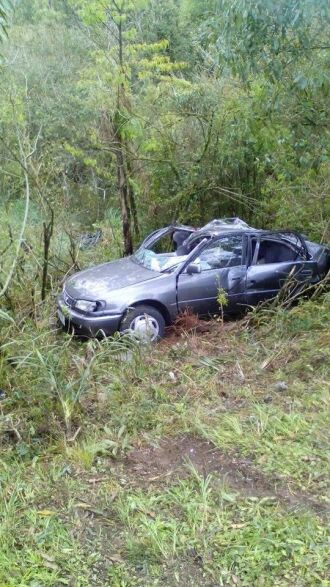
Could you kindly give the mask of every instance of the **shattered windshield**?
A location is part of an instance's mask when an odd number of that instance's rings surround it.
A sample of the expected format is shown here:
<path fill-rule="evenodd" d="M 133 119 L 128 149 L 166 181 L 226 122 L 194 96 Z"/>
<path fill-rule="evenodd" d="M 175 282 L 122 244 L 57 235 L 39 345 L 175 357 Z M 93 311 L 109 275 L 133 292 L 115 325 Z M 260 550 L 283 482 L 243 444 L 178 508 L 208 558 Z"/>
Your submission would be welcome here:
<path fill-rule="evenodd" d="M 171 272 L 185 261 L 190 251 L 186 250 L 184 246 L 184 242 L 191 232 L 183 229 L 174 229 L 170 232 L 162 235 L 150 244 L 142 245 L 133 256 L 134 260 L 145 268 L 159 272 Z"/>
<path fill-rule="evenodd" d="M 179 256 L 174 253 L 168 253 L 158 254 L 151 250 L 143 247 L 142 247 L 135 253 L 134 258 L 139 264 L 148 269 L 160 272 L 169 272 L 175 268 L 180 264 L 186 259 L 187 255 L 181 255 Z"/>

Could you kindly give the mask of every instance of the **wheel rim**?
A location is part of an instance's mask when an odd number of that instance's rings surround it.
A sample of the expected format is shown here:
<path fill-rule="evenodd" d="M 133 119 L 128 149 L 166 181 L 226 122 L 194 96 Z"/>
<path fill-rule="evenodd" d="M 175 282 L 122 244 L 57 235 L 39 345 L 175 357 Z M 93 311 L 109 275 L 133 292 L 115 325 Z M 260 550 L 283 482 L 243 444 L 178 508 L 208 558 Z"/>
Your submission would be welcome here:
<path fill-rule="evenodd" d="M 159 325 L 157 320 L 152 316 L 148 314 L 144 314 L 134 318 L 130 325 L 130 331 L 136 334 L 139 338 L 147 340 L 154 341 L 158 338 L 159 334 Z"/>

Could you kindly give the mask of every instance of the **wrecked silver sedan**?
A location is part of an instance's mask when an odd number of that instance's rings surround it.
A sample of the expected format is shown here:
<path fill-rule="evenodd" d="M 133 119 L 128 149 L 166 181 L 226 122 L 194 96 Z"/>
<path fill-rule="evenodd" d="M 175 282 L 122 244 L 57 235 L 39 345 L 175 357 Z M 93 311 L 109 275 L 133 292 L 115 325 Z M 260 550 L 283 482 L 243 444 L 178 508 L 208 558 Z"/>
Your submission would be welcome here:
<path fill-rule="evenodd" d="M 253 306 L 276 295 L 289 278 L 301 284 L 318 282 L 327 272 L 329 267 L 329 248 L 309 242 L 295 231 L 273 231 L 253 229 L 238 218 L 213 220 L 200 230 L 187 226 L 169 226 L 154 232 L 145 239 L 134 255 L 84 270 L 70 277 L 65 283 L 58 301 L 58 316 L 63 326 L 71 326 L 77 334 L 92 336 L 108 336 L 117 331 L 124 332 L 128 331 L 155 341 L 164 335 L 165 327 L 173 322 L 180 311 L 190 310 L 200 315 L 213 315 L 219 312 L 219 292 L 224 293 L 226 300 L 225 311 L 229 314 L 240 313 L 244 307 Z"/>

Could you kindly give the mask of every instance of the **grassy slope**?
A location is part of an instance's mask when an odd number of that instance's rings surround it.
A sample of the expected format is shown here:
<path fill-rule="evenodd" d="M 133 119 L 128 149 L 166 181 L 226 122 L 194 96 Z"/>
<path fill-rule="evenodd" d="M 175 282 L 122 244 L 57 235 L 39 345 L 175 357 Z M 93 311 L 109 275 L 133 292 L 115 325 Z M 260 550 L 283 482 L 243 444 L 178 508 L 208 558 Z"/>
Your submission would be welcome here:
<path fill-rule="evenodd" d="M 7 390 L 7 398 L 0 402 L 0 430 L 2 445 L 0 479 L 2 498 L 0 504 L 0 586 L 131 586 L 135 585 L 228 586 L 329 586 L 327 578 L 327 407 L 329 342 L 327 330 L 329 312 L 326 298 L 317 304 L 308 302 L 288 312 L 264 313 L 257 317 L 258 327 L 243 322 L 198 324 L 194 331 L 177 330 L 152 350 L 112 341 L 80 343 L 46 328 L 48 316 L 18 333 L 9 330 L 4 340 L 0 386 Z"/>

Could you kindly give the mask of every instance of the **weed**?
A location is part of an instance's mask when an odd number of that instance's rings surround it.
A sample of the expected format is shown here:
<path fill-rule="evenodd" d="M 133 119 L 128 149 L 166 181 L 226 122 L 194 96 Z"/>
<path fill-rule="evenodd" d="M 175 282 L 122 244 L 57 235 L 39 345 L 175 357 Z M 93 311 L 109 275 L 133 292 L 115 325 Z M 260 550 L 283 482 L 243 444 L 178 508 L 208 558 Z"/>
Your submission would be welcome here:
<path fill-rule="evenodd" d="M 228 304 L 229 303 L 228 299 L 228 295 L 225 289 L 221 287 L 219 287 L 218 291 L 217 300 L 220 310 L 220 317 L 222 322 L 223 322 L 224 316 L 224 309 Z"/>

